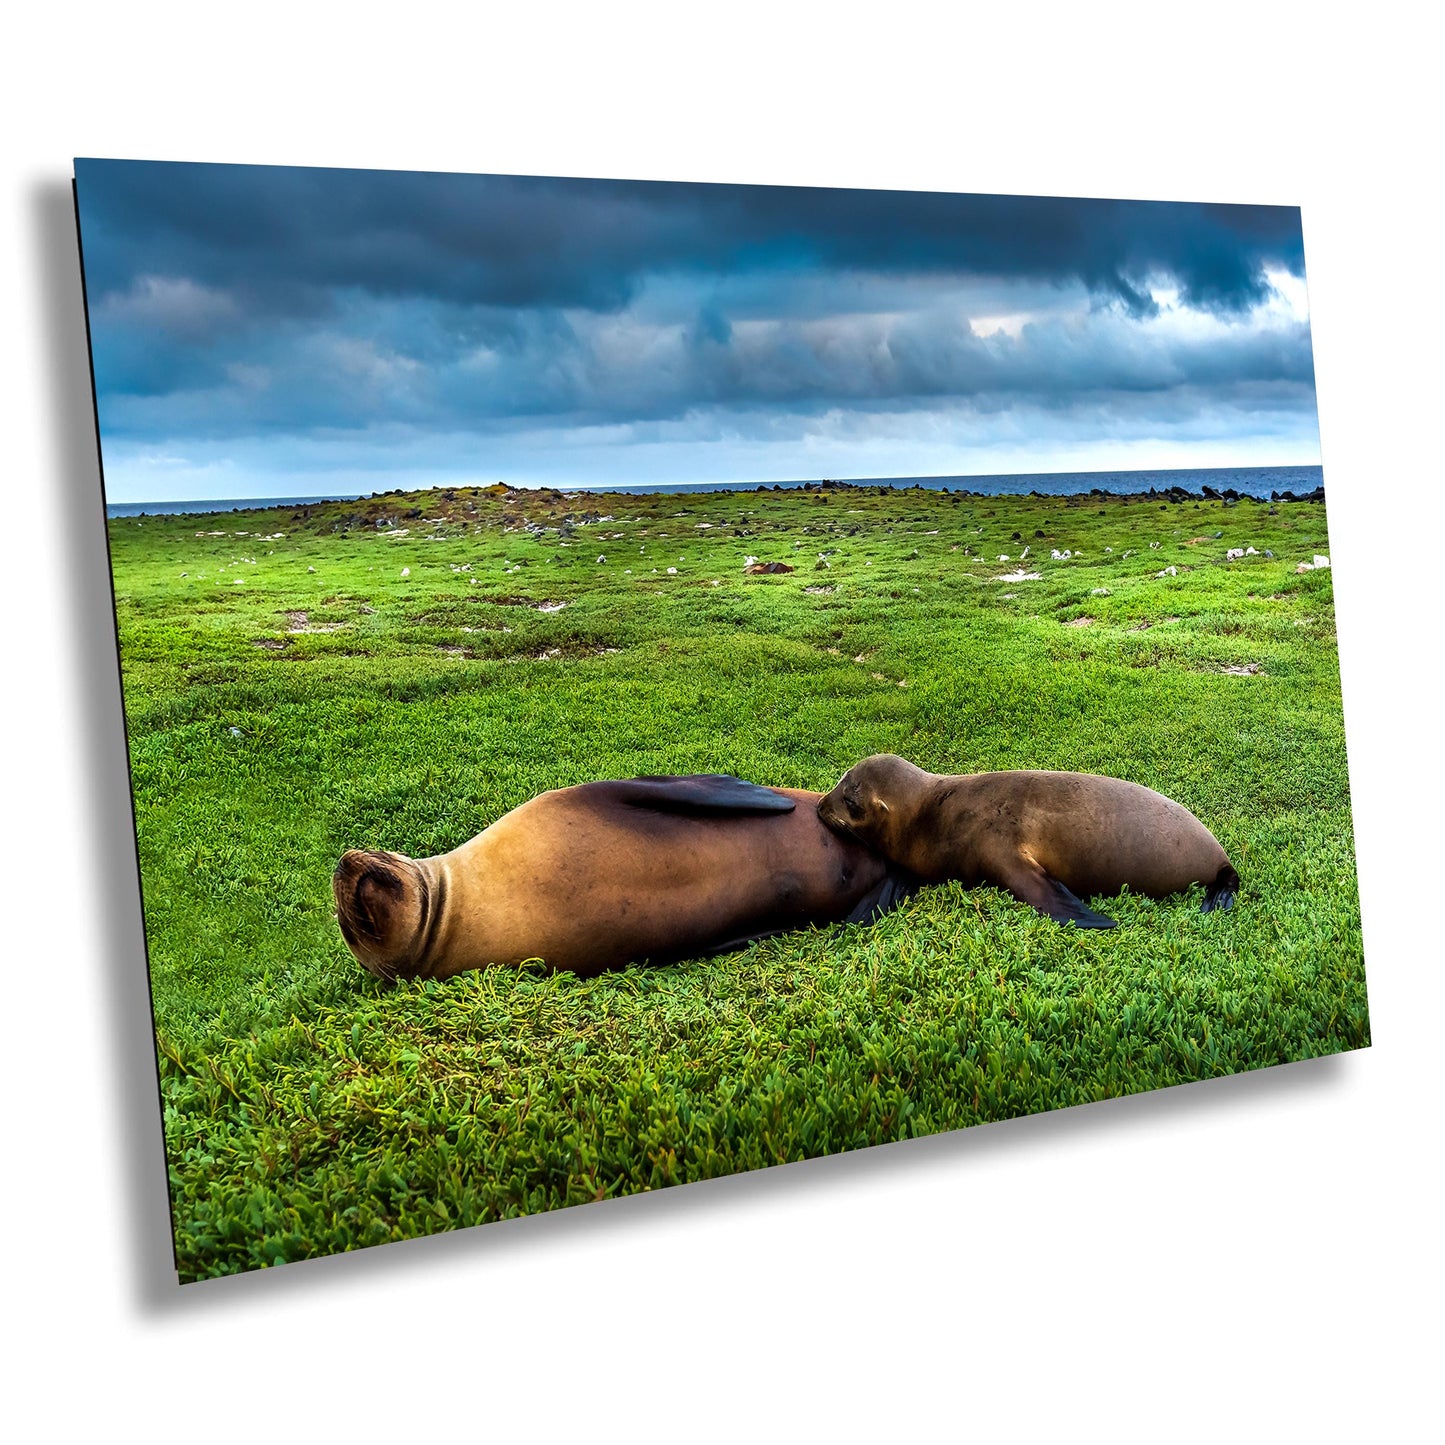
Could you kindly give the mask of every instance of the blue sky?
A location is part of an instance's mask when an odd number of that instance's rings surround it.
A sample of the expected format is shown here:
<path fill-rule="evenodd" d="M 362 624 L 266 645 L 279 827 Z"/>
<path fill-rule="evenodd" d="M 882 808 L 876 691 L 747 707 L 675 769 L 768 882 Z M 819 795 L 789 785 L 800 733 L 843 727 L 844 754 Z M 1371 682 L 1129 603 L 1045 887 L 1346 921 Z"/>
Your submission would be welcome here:
<path fill-rule="evenodd" d="M 1300 220 L 1297 208 L 81 160 L 76 175 L 107 489 L 111 502 L 339 493 L 456 483 L 587 485 L 1318 463 L 1319 447 Z"/>

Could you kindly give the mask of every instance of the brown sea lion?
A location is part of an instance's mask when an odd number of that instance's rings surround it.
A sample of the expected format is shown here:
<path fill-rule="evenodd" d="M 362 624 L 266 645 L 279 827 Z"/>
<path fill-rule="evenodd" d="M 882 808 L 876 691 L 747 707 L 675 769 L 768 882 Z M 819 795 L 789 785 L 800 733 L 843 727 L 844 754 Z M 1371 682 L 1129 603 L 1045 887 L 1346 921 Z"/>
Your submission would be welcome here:
<path fill-rule="evenodd" d="M 348 851 L 335 870 L 333 885 L 341 933 L 363 966 L 378 977 L 445 978 L 471 968 L 536 959 L 585 976 L 632 962 L 662 962 L 725 952 L 766 936 L 814 924 L 871 920 L 908 893 L 881 857 L 820 823 L 817 793 L 766 788 L 719 774 L 596 782 L 546 792 L 511 811 L 455 851 L 421 860 L 390 852 Z"/>
<path fill-rule="evenodd" d="M 1220 843 L 1187 808 L 1145 787 L 1115 778 L 1067 772 L 1009 771 L 957 776 L 931 775 L 900 757 L 879 754 L 851 768 L 819 805 L 819 816 L 829 826 L 878 851 L 923 883 L 958 880 L 970 887 L 983 883 L 998 885 L 1051 918 L 1083 927 L 1108 928 L 1116 922 L 1084 905 L 1082 899 L 1129 890 L 1159 899 L 1200 882 L 1205 885 L 1204 911 L 1231 907 L 1240 881 Z"/>

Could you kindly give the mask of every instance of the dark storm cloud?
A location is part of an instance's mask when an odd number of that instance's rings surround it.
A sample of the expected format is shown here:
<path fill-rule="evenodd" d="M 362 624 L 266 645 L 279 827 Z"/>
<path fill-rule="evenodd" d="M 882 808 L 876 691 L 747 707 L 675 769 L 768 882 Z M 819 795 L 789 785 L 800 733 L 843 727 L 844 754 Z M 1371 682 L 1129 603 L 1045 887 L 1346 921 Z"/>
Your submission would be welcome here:
<path fill-rule="evenodd" d="M 554 475 L 595 444 L 660 448 L 652 465 L 723 475 L 791 475 L 818 461 L 803 443 L 825 437 L 843 448 L 828 465 L 857 473 L 851 443 L 868 448 L 874 474 L 945 469 L 987 438 L 1004 447 L 1042 436 L 1053 446 L 1288 433 L 1313 447 L 1313 376 L 1302 283 L 1303 265 L 1298 211 L 1288 208 L 120 162 L 79 161 L 77 183 L 103 444 L 125 446 L 142 496 L 192 456 L 221 471 L 240 455 L 277 471 L 364 470 L 406 452 L 433 474 L 468 475 L 506 456 L 515 476 Z"/>
<path fill-rule="evenodd" d="M 1172 278 L 1187 305 L 1239 314 L 1267 296 L 1266 267 L 1303 273 L 1299 212 L 1295 208 L 846 190 L 79 160 L 77 171 L 92 292 L 124 291 L 143 275 L 184 275 L 272 314 L 324 314 L 336 289 L 511 307 L 621 309 L 650 273 L 855 270 L 886 274 L 977 274 L 1081 284 L 1141 316 L 1154 310 L 1145 282 L 1153 276 Z"/>
<path fill-rule="evenodd" d="M 629 315 L 567 318 L 553 311 L 471 311 L 461 326 L 454 308 L 430 303 L 370 303 L 345 309 L 344 324 L 323 329 L 263 327 L 233 340 L 222 361 L 206 349 L 194 357 L 183 343 L 146 345 L 144 335 L 116 326 L 112 376 L 126 363 L 132 367 L 130 387 L 111 386 L 102 418 L 117 431 L 175 436 L 358 429 L 384 422 L 457 431 L 673 420 L 709 410 L 733 413 L 761 409 L 800 419 L 839 407 L 862 412 L 968 403 L 990 410 L 1016 404 L 1048 408 L 1108 405 L 1126 393 L 1167 412 L 1210 395 L 1246 406 L 1253 395 L 1305 409 L 1314 405 L 1309 327 L 1298 320 L 1262 327 L 1208 325 L 1197 333 L 1111 316 L 1031 321 L 1016 334 L 978 335 L 954 309 L 730 324 L 705 308 L 688 324 L 644 325 Z"/>

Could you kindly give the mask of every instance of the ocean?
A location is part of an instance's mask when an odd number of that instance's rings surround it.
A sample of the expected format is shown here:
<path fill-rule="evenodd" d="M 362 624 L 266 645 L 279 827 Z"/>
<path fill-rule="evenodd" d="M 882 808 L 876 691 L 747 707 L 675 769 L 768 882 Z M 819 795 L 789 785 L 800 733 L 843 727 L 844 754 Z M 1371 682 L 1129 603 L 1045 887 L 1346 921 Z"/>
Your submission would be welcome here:
<path fill-rule="evenodd" d="M 1206 487 L 1218 492 L 1233 491 L 1267 499 L 1272 492 L 1306 494 L 1324 485 L 1321 466 L 1303 466 L 1109 471 L 918 477 L 882 477 L 847 479 L 849 485 L 901 489 L 915 488 L 1003 495 L 1066 495 L 1098 491 L 1117 494 L 1132 494 L 1180 488 L 1200 495 Z M 284 507 L 381 495 L 377 493 L 344 493 L 312 496 L 160 501 L 106 504 L 108 517 L 212 513 Z M 557 487 L 565 493 L 586 491 L 627 495 L 757 490 L 760 485 L 785 490 L 817 485 L 819 478 L 760 484 L 756 482 L 658 484 L 644 487 L 626 486 Z"/>

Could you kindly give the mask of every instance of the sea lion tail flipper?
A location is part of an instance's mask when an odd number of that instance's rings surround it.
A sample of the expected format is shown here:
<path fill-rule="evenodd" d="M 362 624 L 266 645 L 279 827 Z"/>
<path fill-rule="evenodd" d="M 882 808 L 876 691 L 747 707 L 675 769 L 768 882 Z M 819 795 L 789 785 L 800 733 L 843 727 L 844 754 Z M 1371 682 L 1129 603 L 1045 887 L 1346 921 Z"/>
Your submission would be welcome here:
<path fill-rule="evenodd" d="M 1031 905 L 1038 911 L 1061 923 L 1071 923 L 1080 928 L 1115 928 L 1117 924 L 1115 920 L 1091 909 L 1064 884 L 1031 858 L 1023 858 L 1003 875 L 1002 882 L 1014 896 Z"/>
<path fill-rule="evenodd" d="M 796 809 L 795 800 L 770 788 L 727 775 L 705 774 L 677 776 L 647 776 L 601 785 L 613 790 L 618 800 L 629 805 L 671 812 L 712 814 L 743 813 L 786 813 Z"/>
<path fill-rule="evenodd" d="M 1208 886 L 1201 908 L 1202 912 L 1230 909 L 1233 905 L 1240 885 L 1239 875 L 1232 865 L 1226 863 L 1220 869 L 1213 881 Z"/>
<path fill-rule="evenodd" d="M 843 921 L 847 923 L 870 924 L 895 908 L 912 896 L 922 886 L 914 876 L 893 867 L 874 889 L 862 897 Z"/>

